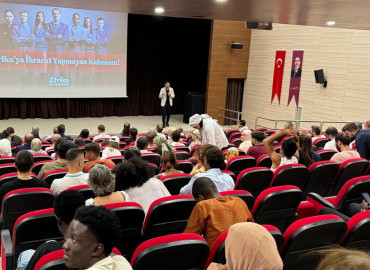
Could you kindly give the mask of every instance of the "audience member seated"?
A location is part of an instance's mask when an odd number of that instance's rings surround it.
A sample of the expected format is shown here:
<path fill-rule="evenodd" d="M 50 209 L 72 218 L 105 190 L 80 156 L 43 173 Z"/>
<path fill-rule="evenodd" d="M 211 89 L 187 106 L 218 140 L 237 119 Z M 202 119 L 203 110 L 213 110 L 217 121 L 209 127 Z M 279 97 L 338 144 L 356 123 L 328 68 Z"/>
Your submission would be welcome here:
<path fill-rule="evenodd" d="M 192 150 L 193 146 L 198 145 L 202 144 L 201 143 L 201 140 L 200 133 L 198 129 L 195 129 L 191 131 L 191 135 L 193 140 L 190 144 L 189 147 L 190 150 Z"/>
<path fill-rule="evenodd" d="M 120 222 L 115 214 L 111 211 L 102 206 L 82 206 L 77 210 L 75 215 L 69 226 L 69 234 L 63 246 L 64 250 L 64 258 L 66 267 L 70 269 L 77 269 L 82 270 L 86 269 L 93 270 L 103 269 L 108 270 L 132 270 L 128 261 L 120 255 L 110 256 L 113 248 L 119 243 L 120 235 Z"/>
<path fill-rule="evenodd" d="M 41 138 L 40 135 L 40 128 L 38 124 L 34 124 L 32 127 L 32 131 L 31 132 L 34 136 L 34 138 L 36 138 L 40 139 Z"/>
<path fill-rule="evenodd" d="M 241 134 L 240 140 L 241 138 L 242 142 L 239 146 L 238 148 L 242 150 L 246 153 L 247 153 L 249 149 L 252 145 L 251 139 L 252 141 L 251 132 L 250 130 L 243 130 Z"/>
<path fill-rule="evenodd" d="M 227 149 L 225 155 L 225 160 L 226 164 L 228 160 L 229 161 L 232 158 L 239 156 L 239 152 L 237 148 L 235 147 L 231 147 Z"/>
<path fill-rule="evenodd" d="M 20 189 L 24 188 L 41 187 L 49 188 L 48 184 L 44 181 L 36 178 L 33 178 L 31 174 L 31 170 L 34 164 L 34 160 L 33 155 L 29 152 L 25 150 L 19 152 L 15 159 L 15 166 L 17 170 L 17 175 L 14 179 L 9 182 L 2 185 L 0 189 L 0 204 L 2 204 L 2 201 L 6 194 L 11 191 Z"/>
<path fill-rule="evenodd" d="M 165 171 L 166 172 L 157 175 L 156 177 L 159 179 L 164 176 L 176 174 L 181 174 L 185 172 L 181 171 L 177 170 L 177 169 L 179 165 L 176 157 L 174 153 L 172 152 L 163 152 L 162 157 L 162 166 Z"/>
<path fill-rule="evenodd" d="M 58 127 L 54 127 L 53 130 L 53 134 L 59 134 L 58 129 Z M 48 136 L 44 139 L 46 140 L 50 140 L 52 136 L 52 135 Z"/>
<path fill-rule="evenodd" d="M 296 139 L 295 135 L 296 133 L 294 129 L 286 129 L 267 138 L 263 141 L 267 153 L 272 161 L 272 165 L 271 169 L 274 173 L 278 167 L 285 165 L 292 164 L 298 164 L 298 160 L 294 155 L 298 149 L 296 142 L 291 138 L 284 140 L 280 150 L 280 154 L 276 153 L 272 145 L 275 140 L 279 140 L 286 136 L 294 137 Z"/>
<path fill-rule="evenodd" d="M 172 141 L 170 145 L 173 146 L 181 146 L 185 147 L 185 145 L 184 144 L 179 142 L 180 138 L 181 140 L 181 135 L 180 131 L 176 130 L 172 132 L 172 137 L 171 135 Z"/>
<path fill-rule="evenodd" d="M 311 139 L 313 143 L 316 139 L 320 138 L 324 138 L 324 136 L 323 135 L 319 135 L 321 134 L 321 130 L 319 126 L 315 125 L 311 126 L 311 128 L 312 135 Z"/>
<path fill-rule="evenodd" d="M 10 141 L 7 139 L 1 139 L 0 142 L 0 155 L 1 157 L 12 156 L 11 145 Z"/>
<path fill-rule="evenodd" d="M 356 124 L 354 123 L 347 123 L 342 129 L 342 130 L 351 140 L 355 139 L 356 145 L 357 150 L 361 157 L 362 158 L 369 160 L 370 158 L 370 131 L 369 129 L 363 130 L 359 130 Z"/>
<path fill-rule="evenodd" d="M 370 120 L 365 123 L 365 128 L 363 129 L 370 129 Z M 10 136 L 11 136 L 11 135 L 10 134 Z"/>
<path fill-rule="evenodd" d="M 183 127 L 179 126 L 175 128 L 180 132 L 180 137 L 185 137 L 185 133 L 184 132 Z"/>
<path fill-rule="evenodd" d="M 232 225 L 228 231 L 228 234 L 225 241 L 225 245 L 226 265 L 211 263 L 207 270 L 266 270 L 283 270 L 283 263 L 280 256 L 274 239 L 268 230 L 258 224 L 250 222 L 243 222 Z"/>
<path fill-rule="evenodd" d="M 15 135 L 15 131 L 13 127 L 7 127 L 6 131 L 7 130 L 9 134 L 9 135 L 11 138 Z"/>
<path fill-rule="evenodd" d="M 54 148 L 52 149 L 56 150 L 55 147 L 55 145 L 59 138 L 61 138 L 59 134 L 53 134 L 51 137 L 52 146 L 48 147 L 45 148 L 45 150 L 46 152 L 51 149 Z"/>
<path fill-rule="evenodd" d="M 136 148 L 132 147 L 129 147 L 124 150 L 124 157 L 125 161 L 127 161 L 134 157 L 139 157 L 140 159 L 141 155 L 140 151 Z"/>
<path fill-rule="evenodd" d="M 112 160 L 106 159 L 101 159 L 100 156 L 100 149 L 99 144 L 95 143 L 90 143 L 86 145 L 85 144 L 84 152 L 85 150 L 85 155 L 88 160 L 88 162 L 84 165 L 83 170 L 83 172 L 87 173 L 93 165 L 98 164 L 103 164 L 109 167 L 113 167 L 116 165 L 115 164 Z"/>
<path fill-rule="evenodd" d="M 67 140 L 71 140 L 71 137 L 67 135 L 65 135 L 65 126 L 64 124 L 60 124 L 60 126 L 59 124 L 57 128 L 58 132 L 58 133 L 61 137 L 66 139 Z"/>
<path fill-rule="evenodd" d="M 155 149 L 156 147 L 156 145 L 154 143 L 154 138 L 157 136 L 155 132 L 150 130 L 150 131 L 147 132 L 145 137 L 147 138 L 148 142 L 148 148 L 151 149 Z"/>
<path fill-rule="evenodd" d="M 163 183 L 159 180 L 155 178 L 150 178 L 151 171 L 149 167 L 147 162 L 138 157 L 134 157 L 124 163 L 119 164 L 115 169 L 116 177 L 116 184 L 115 191 L 125 191 L 128 195 L 131 201 L 139 203 L 143 208 L 146 214 L 148 210 L 151 203 L 156 200 L 163 197 L 170 196 L 169 192 Z"/>
<path fill-rule="evenodd" d="M 147 137 L 145 136 L 146 137 L 141 137 L 137 139 L 136 144 L 137 149 L 141 152 L 139 153 L 152 153 L 152 152 L 148 150 L 148 145 L 149 145 Z"/>
<path fill-rule="evenodd" d="M 58 221 L 58 226 L 60 231 L 66 240 L 69 236 L 68 227 L 74 216 L 76 211 L 79 207 L 83 206 L 85 202 L 84 198 L 80 192 L 72 190 L 68 190 L 61 193 L 56 197 L 53 206 L 55 215 Z M 65 240 L 63 240 L 58 242 L 54 241 L 48 241 L 38 247 L 24 270 L 33 270 L 35 266 L 38 261 L 42 256 L 55 251 L 62 249 Z"/>
<path fill-rule="evenodd" d="M 78 137 L 83 138 L 81 139 L 85 139 L 89 138 L 89 130 L 87 129 L 82 129 Z"/>
<path fill-rule="evenodd" d="M 32 152 L 30 153 L 34 155 L 39 154 L 48 154 L 43 150 L 41 148 L 42 144 L 40 139 L 38 138 L 34 138 L 31 142 L 31 149 L 27 151 Z"/>
<path fill-rule="evenodd" d="M 248 130 L 248 127 L 246 125 L 246 121 L 244 120 L 240 120 L 237 126 L 237 129 L 241 132 L 245 130 Z"/>
<path fill-rule="evenodd" d="M 254 220 L 245 202 L 238 197 L 226 196 L 221 197 L 213 181 L 206 177 L 200 177 L 193 183 L 192 192 L 194 198 L 197 202 L 189 218 L 185 232 L 186 233 L 195 233 L 203 235 L 210 247 L 212 246 L 218 236 L 223 232 L 228 230 L 230 226 L 236 223 L 249 221 L 254 223 Z"/>
<path fill-rule="evenodd" d="M 338 134 L 335 138 L 336 146 L 339 152 L 333 155 L 330 161 L 334 161 L 338 163 L 342 163 L 344 161 L 351 159 L 360 158 L 360 154 L 356 151 L 352 150 L 351 149 L 349 145 L 351 141 L 349 137 L 345 134 L 341 133 L 343 134 Z"/>
<path fill-rule="evenodd" d="M 167 140 L 166 140 L 165 136 L 157 136 L 154 138 L 154 142 L 157 147 L 152 151 L 157 153 L 161 155 L 162 155 L 162 152 L 169 151 L 174 151 L 175 149 L 175 148 L 168 144 Z"/>
<path fill-rule="evenodd" d="M 56 160 L 52 162 L 45 163 L 42 167 L 38 175 L 38 178 L 42 179 L 46 173 L 50 172 L 50 171 L 62 169 L 66 169 L 68 168 L 68 164 L 66 159 L 66 155 L 69 149 L 77 148 L 77 147 L 74 143 L 70 141 L 66 141 L 62 138 L 61 137 L 58 141 L 56 145 L 57 145 L 56 153 L 58 156 L 57 160 Z"/>
<path fill-rule="evenodd" d="M 129 136 L 130 127 L 130 123 L 126 122 L 125 121 L 121 135 L 124 136 Z"/>
<path fill-rule="evenodd" d="M 365 250 L 358 250 L 341 248 L 334 248 L 318 251 L 318 252 L 323 258 L 316 269 L 317 270 L 355 270 L 370 269 L 370 253 Z"/>
<path fill-rule="evenodd" d="M 330 150 L 337 151 L 335 140 L 335 136 L 338 134 L 338 130 L 334 127 L 328 127 L 325 132 L 327 137 L 330 141 L 325 144 L 324 149 L 325 150 Z"/>
<path fill-rule="evenodd" d="M 79 147 L 84 146 L 86 143 L 82 138 L 78 137 L 74 139 L 73 142 Z"/>
<path fill-rule="evenodd" d="M 300 128 L 299 132 L 298 130 L 298 135 L 300 136 L 307 135 L 305 136 L 310 136 L 311 138 L 311 131 L 305 128 Z"/>
<path fill-rule="evenodd" d="M 208 150 L 212 148 L 215 148 L 216 146 L 209 144 L 205 144 L 200 147 L 201 148 L 196 149 L 195 154 L 195 156 L 189 159 L 192 162 L 197 162 L 197 163 L 193 168 L 193 170 L 189 173 L 193 176 L 197 174 L 198 173 L 203 173 L 206 171 L 204 167 L 204 163 L 205 155 Z M 192 159 L 195 157 L 195 160 Z"/>
<path fill-rule="evenodd" d="M 256 160 L 262 155 L 266 154 L 266 150 L 264 146 L 263 141 L 265 137 L 262 131 L 255 131 L 251 133 L 252 142 L 251 140 L 252 145 L 248 150 L 246 153 L 246 155 L 253 156 Z"/>
<path fill-rule="evenodd" d="M 107 138 L 111 137 L 107 134 L 105 134 L 105 126 L 103 125 L 99 125 L 98 128 L 98 135 L 93 138 L 93 140 L 94 142 L 99 139 L 103 138 Z"/>
<path fill-rule="evenodd" d="M 22 145 L 17 147 L 14 151 L 14 155 L 17 155 L 18 152 L 22 150 L 27 150 L 31 149 L 31 143 L 34 138 L 33 134 L 29 133 L 28 133 L 26 134 L 25 135 L 24 140 L 25 144 Z"/>
<path fill-rule="evenodd" d="M 173 127 L 169 127 L 167 130 L 167 134 L 169 143 L 172 143 L 172 134 L 176 129 Z"/>
<path fill-rule="evenodd" d="M 69 188 L 75 186 L 88 184 L 89 174 L 81 172 L 84 166 L 84 155 L 83 151 L 77 148 L 67 150 L 66 159 L 68 166 L 68 172 L 63 178 L 55 179 L 51 185 L 51 189 L 56 195 Z"/>
<path fill-rule="evenodd" d="M 125 139 L 124 141 L 128 146 L 132 141 L 136 141 L 137 137 L 138 131 L 136 128 L 132 127 L 133 128 L 130 128 L 129 134 L 130 138 Z"/>
<path fill-rule="evenodd" d="M 86 200 L 86 205 L 93 205 L 97 206 L 128 201 L 130 201 L 130 199 L 126 192 L 120 191 L 114 192 L 115 188 L 115 179 L 113 175 L 107 167 L 100 164 L 98 164 L 93 166 L 90 171 L 88 181 L 88 183 L 94 192 L 97 197 L 93 199 L 93 198 Z"/>
<path fill-rule="evenodd" d="M 293 121 L 289 121 L 285 122 L 283 129 L 283 130 L 288 129 L 294 129 L 294 125 Z"/>
<path fill-rule="evenodd" d="M 157 136 L 161 136 L 165 137 L 164 133 L 163 135 L 162 133 L 163 129 L 163 125 L 161 124 L 157 124 L 154 130 L 154 132 L 155 132 Z"/>
<path fill-rule="evenodd" d="M 102 158 L 105 159 L 108 157 L 115 156 L 121 156 L 121 153 L 119 149 L 119 143 L 120 141 L 118 136 L 113 136 L 109 139 L 108 146 L 103 150 L 102 154 Z"/>
<path fill-rule="evenodd" d="M 307 136 L 303 135 L 304 136 L 299 136 L 298 143 L 298 152 L 295 153 L 297 153 L 298 163 L 301 164 L 305 165 L 307 168 L 312 164 L 321 160 L 320 156 L 314 151 L 313 150 L 311 138 Z"/>
<path fill-rule="evenodd" d="M 9 132 L 6 130 L 2 130 L 4 131 L 0 133 L 0 139 L 8 139 L 10 142 L 11 138 Z"/>
<path fill-rule="evenodd" d="M 17 135 L 13 135 L 11 138 L 11 147 L 19 146 L 22 145 L 22 139 Z"/>
<path fill-rule="evenodd" d="M 205 153 L 205 157 L 203 162 L 205 170 L 205 173 L 199 173 L 193 176 L 187 185 L 180 189 L 180 194 L 192 194 L 192 187 L 195 180 L 201 177 L 207 177 L 211 179 L 215 184 L 218 190 L 218 191 L 222 191 L 233 190 L 235 184 L 231 176 L 220 171 L 225 168 L 225 163 L 223 153 L 218 148 L 214 147 L 215 148 L 208 149 Z"/>

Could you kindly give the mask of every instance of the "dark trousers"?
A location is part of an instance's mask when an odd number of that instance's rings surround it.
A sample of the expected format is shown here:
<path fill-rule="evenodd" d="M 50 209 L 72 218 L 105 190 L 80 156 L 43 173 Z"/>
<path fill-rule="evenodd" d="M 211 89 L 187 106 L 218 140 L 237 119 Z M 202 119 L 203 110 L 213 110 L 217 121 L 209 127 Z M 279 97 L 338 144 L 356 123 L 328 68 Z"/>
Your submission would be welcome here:
<path fill-rule="evenodd" d="M 162 120 L 163 126 L 168 125 L 169 123 L 170 116 L 171 112 L 171 106 L 168 104 L 166 104 L 166 105 L 162 107 Z M 166 118 L 167 116 L 167 120 Z"/>

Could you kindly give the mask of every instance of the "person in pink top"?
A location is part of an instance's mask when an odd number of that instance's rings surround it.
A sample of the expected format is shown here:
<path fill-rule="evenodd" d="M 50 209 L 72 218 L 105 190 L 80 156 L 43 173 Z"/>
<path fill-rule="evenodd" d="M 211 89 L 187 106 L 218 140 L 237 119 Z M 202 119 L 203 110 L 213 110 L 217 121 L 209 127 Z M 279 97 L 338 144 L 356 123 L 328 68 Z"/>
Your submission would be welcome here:
<path fill-rule="evenodd" d="M 346 134 L 342 133 L 344 134 L 340 134 L 336 135 L 335 140 L 336 146 L 339 152 L 333 155 L 330 161 L 334 161 L 338 163 L 341 163 L 347 160 L 351 159 L 360 158 L 360 156 L 358 152 L 351 149 L 349 145 L 351 141 L 349 137 Z"/>

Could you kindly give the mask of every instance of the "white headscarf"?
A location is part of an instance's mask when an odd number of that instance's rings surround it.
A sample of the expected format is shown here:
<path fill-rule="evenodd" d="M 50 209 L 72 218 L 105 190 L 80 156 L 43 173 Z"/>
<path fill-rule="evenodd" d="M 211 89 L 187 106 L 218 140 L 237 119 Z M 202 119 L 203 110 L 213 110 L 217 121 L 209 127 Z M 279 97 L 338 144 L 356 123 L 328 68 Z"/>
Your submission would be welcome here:
<path fill-rule="evenodd" d="M 195 114 L 189 118 L 189 124 L 190 126 L 194 126 L 200 124 L 200 123 L 203 119 L 212 118 L 208 115 L 206 114 L 198 115 L 200 114 Z"/>
<path fill-rule="evenodd" d="M 0 140 L 0 156 L 10 156 L 12 155 L 11 146 L 11 145 L 8 139 L 4 139 Z"/>

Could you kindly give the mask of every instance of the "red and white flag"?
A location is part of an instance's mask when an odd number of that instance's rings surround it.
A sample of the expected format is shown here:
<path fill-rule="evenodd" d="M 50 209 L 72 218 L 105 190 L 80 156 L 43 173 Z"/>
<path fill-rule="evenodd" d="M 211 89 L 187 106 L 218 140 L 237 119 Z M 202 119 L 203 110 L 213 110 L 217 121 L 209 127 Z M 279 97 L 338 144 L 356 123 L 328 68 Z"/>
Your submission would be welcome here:
<path fill-rule="evenodd" d="M 273 81 L 272 91 L 271 100 L 271 104 L 273 101 L 276 94 L 280 105 L 281 92 L 284 69 L 285 63 L 286 51 L 284 50 L 279 50 L 277 51 L 276 52 L 275 63 Z"/>

